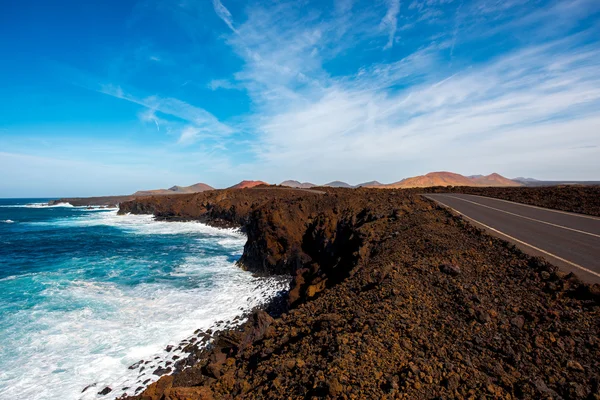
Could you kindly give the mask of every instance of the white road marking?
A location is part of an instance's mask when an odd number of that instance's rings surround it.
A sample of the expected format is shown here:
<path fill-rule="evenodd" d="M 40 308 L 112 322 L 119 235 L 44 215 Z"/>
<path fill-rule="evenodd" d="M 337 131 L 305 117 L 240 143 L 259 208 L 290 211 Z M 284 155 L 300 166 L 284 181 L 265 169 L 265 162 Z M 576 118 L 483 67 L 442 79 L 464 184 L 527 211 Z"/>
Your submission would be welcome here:
<path fill-rule="evenodd" d="M 537 247 L 513 237 L 507 234 L 489 226 L 469 217 L 455 209 L 451 207 L 436 199 L 435 201 L 452 210 L 458 214 L 490 230 L 521 244 L 529 247 L 535 250 L 554 258 L 579 269 L 596 276 L 600 278 L 600 274 L 596 272 L 558 256 Z"/>
<path fill-rule="evenodd" d="M 558 210 L 551 209 L 527 204 L 514 202 L 508 200 L 491 197 L 477 195 L 469 194 L 466 196 L 478 197 L 491 200 L 500 201 L 514 205 L 528 207 L 550 212 L 558 213 L 576 217 L 590 219 L 600 221 L 600 218 L 592 216 L 569 212 Z"/>
<path fill-rule="evenodd" d="M 497 208 L 482 204 L 469 200 L 449 195 L 443 195 L 443 197 L 448 197 L 456 199 L 462 201 L 467 202 L 483 207 L 487 208 L 504 213 L 508 214 L 525 219 L 537 222 L 556 227 L 568 230 L 575 232 L 592 236 L 600 238 L 600 235 L 572 228 L 567 227 L 560 225 L 544 221 L 533 218 L 528 217 L 518 214 L 503 210 Z"/>

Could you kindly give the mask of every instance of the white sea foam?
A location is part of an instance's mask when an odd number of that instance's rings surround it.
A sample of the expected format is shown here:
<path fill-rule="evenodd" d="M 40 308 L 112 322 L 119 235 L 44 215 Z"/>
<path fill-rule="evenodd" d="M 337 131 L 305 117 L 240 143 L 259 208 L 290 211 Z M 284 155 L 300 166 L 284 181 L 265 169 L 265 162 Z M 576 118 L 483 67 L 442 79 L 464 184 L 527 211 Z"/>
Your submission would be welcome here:
<path fill-rule="evenodd" d="M 64 203 L 59 203 L 51 205 L 47 203 L 34 203 L 25 205 L 22 207 L 29 208 L 52 208 L 65 207 L 70 208 L 74 207 L 73 205 L 67 202 L 62 202 Z"/>
<path fill-rule="evenodd" d="M 227 229 L 215 228 L 199 222 L 178 222 L 158 221 L 151 215 L 136 215 L 130 214 L 122 215 L 118 215 L 116 209 L 112 209 L 93 213 L 82 214 L 82 216 L 64 218 L 51 221 L 37 222 L 32 222 L 31 225 L 43 225 L 55 227 L 67 227 L 80 226 L 84 227 L 101 226 L 112 226 L 129 232 L 134 234 L 147 235 L 155 235 L 200 234 L 210 237 L 201 239 L 211 241 L 216 237 L 224 247 L 244 245 L 246 238 L 238 229 Z"/>
<path fill-rule="evenodd" d="M 58 207 L 67 208 L 74 208 L 74 206 L 69 203 L 61 203 L 50 205 L 47 203 L 29 203 L 31 204 L 13 205 L 1 205 L 0 208 L 28 208 L 32 209 L 41 208 L 60 208 Z"/>
<path fill-rule="evenodd" d="M 170 273 L 173 278 L 182 277 L 199 284 L 181 288 L 164 281 L 127 286 L 105 281 L 67 280 L 60 271 L 9 276 L 0 280 L 6 282 L 27 279 L 45 285 L 43 294 L 48 300 L 30 309 L 22 309 L 12 316 L 10 326 L 3 327 L 3 336 L 12 339 L 0 345 L 0 357 L 5 360 L 0 376 L 0 398 L 55 399 L 78 399 L 115 398 L 124 393 L 130 394 L 146 380 L 154 381 L 159 378 L 152 372 L 176 355 L 182 356 L 181 351 L 166 352 L 164 347 L 190 337 L 196 329 L 223 329 L 226 325 L 216 321 L 233 321 L 288 287 L 288 283 L 278 278 L 258 278 L 234 265 L 231 258 L 222 253 L 240 256 L 247 237 L 237 230 L 215 228 L 196 222 L 159 222 L 149 215 L 117 215 L 117 210 L 83 213 L 78 216 L 31 224 L 71 227 L 111 226 L 136 235 L 198 235 L 198 250 L 174 267 Z M 127 368 L 142 359 L 150 362 L 143 371 Z M 107 396 L 99 396 L 98 392 L 108 385 L 114 390 Z M 214 246 L 219 250 L 219 256 L 206 256 Z M 116 278 L 122 271 L 116 267 L 109 277 Z M 87 385 L 95 385 L 83 392 Z M 17 348 L 19 356 L 13 357 Z"/>
<path fill-rule="evenodd" d="M 1 223 L 5 223 L 10 224 L 15 223 L 15 221 L 8 219 L 6 220 L 4 220 L 0 221 Z"/>
<path fill-rule="evenodd" d="M 207 277 L 211 285 L 184 289 L 164 283 L 149 283 L 132 286 L 124 286 L 111 283 L 80 280 L 65 282 L 58 271 L 29 275 L 26 279 L 44 281 L 47 286 L 43 293 L 49 301 L 31 310 L 21 310 L 12 318 L 13 324 L 3 328 L 17 342 L 3 343 L 0 353 L 19 350 L 19 357 L 6 364 L 0 374 L 0 398 L 55 399 L 80 399 L 115 398 L 124 393 L 131 393 L 147 379 L 154 381 L 159 378 L 151 372 L 182 351 L 166 352 L 165 347 L 170 344 L 177 345 L 180 341 L 189 337 L 196 329 L 223 328 L 217 321 L 231 321 L 263 303 L 286 287 L 287 283 L 275 278 L 257 278 L 237 267 L 224 256 L 204 257 L 188 256 L 182 264 L 176 267 L 174 273 L 197 279 Z M 203 229 L 192 223 L 177 223 L 180 231 Z M 142 370 L 127 368 L 142 359 L 152 361 Z M 114 390 L 107 396 L 99 396 L 98 392 L 108 385 Z M 226 231 L 221 236 L 221 241 L 240 234 Z M 68 304 L 85 304 L 85 307 L 68 308 Z M 161 223 L 157 223 L 159 232 L 167 231 Z M 15 332 L 29 332 L 24 336 L 10 333 Z M 152 229 L 147 227 L 140 230 L 146 234 Z M 94 385 L 83 393 L 83 389 L 89 385 Z M 184 229 L 183 224 L 195 225 Z"/>

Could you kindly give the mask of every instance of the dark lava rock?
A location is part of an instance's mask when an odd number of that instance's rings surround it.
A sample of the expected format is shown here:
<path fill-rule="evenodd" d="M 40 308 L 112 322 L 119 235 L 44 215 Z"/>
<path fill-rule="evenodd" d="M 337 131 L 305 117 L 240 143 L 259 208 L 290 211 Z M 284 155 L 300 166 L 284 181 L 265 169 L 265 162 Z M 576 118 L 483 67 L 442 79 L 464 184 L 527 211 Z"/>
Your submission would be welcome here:
<path fill-rule="evenodd" d="M 481 323 L 487 323 L 491 321 L 491 317 L 489 313 L 483 310 L 477 310 L 476 312 L 476 316 L 477 320 Z"/>
<path fill-rule="evenodd" d="M 456 265 L 452 264 L 442 264 L 440 267 L 441 272 L 453 276 L 458 276 L 461 272 L 460 268 Z"/>
<path fill-rule="evenodd" d="M 326 188 L 319 192 L 262 188 L 258 190 L 226 190 L 200 194 L 152 197 L 121 204 L 121 212 L 151 212 L 160 218 L 197 220 L 209 224 L 218 219 L 243 227 L 248 238 L 240 264 L 255 273 L 288 275 L 294 277 L 287 307 L 276 319 L 266 313 L 253 313 L 243 326 L 218 332 L 210 346 L 196 350 L 169 374 L 132 399 L 168 398 L 257 399 L 320 398 L 361 399 L 399 398 L 414 399 L 597 399 L 600 376 L 600 291 L 560 272 L 542 259 L 529 257 L 511 245 L 489 235 L 423 197 L 415 190 L 339 189 Z M 564 193 L 558 188 L 519 192 L 515 189 L 475 188 L 479 194 L 490 193 L 563 209 L 593 211 L 600 201 L 600 189 L 571 188 Z M 450 279 L 453 269 L 442 270 L 441 265 L 460 266 L 459 279 Z M 551 275 L 545 282 L 540 279 L 545 271 Z M 555 285 L 552 291 L 545 289 L 548 283 Z"/>
<path fill-rule="evenodd" d="M 102 391 L 98 392 L 99 395 L 105 395 L 111 392 L 113 390 L 109 387 L 105 387 Z"/>
<path fill-rule="evenodd" d="M 173 370 L 169 367 L 165 368 L 160 367 L 153 371 L 153 372 L 154 375 L 161 376 L 169 373 Z"/>
<path fill-rule="evenodd" d="M 520 316 L 516 316 L 510 320 L 511 325 L 519 329 L 522 329 L 524 325 L 525 321 L 524 317 L 519 315 Z"/>
<path fill-rule="evenodd" d="M 145 361 L 141 360 L 136 363 L 135 363 L 128 367 L 128 369 L 132 370 L 133 369 L 137 369 L 140 365 L 144 363 L 144 362 Z"/>

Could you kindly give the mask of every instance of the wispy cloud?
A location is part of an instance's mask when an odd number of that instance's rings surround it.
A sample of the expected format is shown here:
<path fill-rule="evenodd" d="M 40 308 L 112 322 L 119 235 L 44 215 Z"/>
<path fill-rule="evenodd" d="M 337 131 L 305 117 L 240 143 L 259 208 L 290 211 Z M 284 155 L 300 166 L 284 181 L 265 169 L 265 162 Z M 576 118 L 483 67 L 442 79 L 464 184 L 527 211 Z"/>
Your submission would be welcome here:
<path fill-rule="evenodd" d="M 236 32 L 236 29 L 234 27 L 233 22 L 232 15 L 228 9 L 224 6 L 220 0 L 213 0 L 213 5 L 214 9 L 217 14 L 227 25 L 232 31 Z"/>
<path fill-rule="evenodd" d="M 138 114 L 139 119 L 143 122 L 154 122 L 158 131 L 160 131 L 160 128 L 159 119 L 156 115 L 156 110 L 152 109 L 145 109 Z"/>
<path fill-rule="evenodd" d="M 214 91 L 220 89 L 236 89 L 236 85 L 233 84 L 230 80 L 222 79 L 214 79 L 209 82 L 208 87 L 209 88 Z"/>
<path fill-rule="evenodd" d="M 483 165 L 510 174 L 525 164 L 536 170 L 529 160 L 536 160 L 547 168 L 557 150 L 574 141 L 591 146 L 598 145 L 593 126 L 597 121 L 597 108 L 600 104 L 600 75 L 595 71 L 600 65 L 599 49 L 596 45 L 582 46 L 585 38 L 574 36 L 541 44 L 532 44 L 498 56 L 483 64 L 463 65 L 461 70 L 447 70 L 442 53 L 453 50 L 458 40 L 458 29 L 474 21 L 456 21 L 459 15 L 468 17 L 473 4 L 466 11 L 456 7 L 449 17 L 450 27 L 442 42 L 436 39 L 400 60 L 363 66 L 353 74 L 333 76 L 326 70 L 324 54 L 338 38 L 330 22 L 297 14 L 295 8 L 280 3 L 276 8 L 265 9 L 256 7 L 249 11 L 248 18 L 228 40 L 234 51 L 244 59 L 246 65 L 233 77 L 250 95 L 260 111 L 250 121 L 250 129 L 259 134 L 253 148 L 262 165 L 275 171 L 281 179 L 297 170 L 304 170 L 306 179 L 319 179 L 326 170 L 331 178 L 349 177 L 368 180 L 379 170 L 377 178 L 393 180 L 412 173 L 421 173 L 438 168 L 468 173 L 481 171 Z M 400 1 L 387 2 L 386 17 L 378 24 L 389 33 L 386 48 L 393 46 L 400 10 Z M 564 160 L 585 160 L 599 169 L 600 162 L 594 160 L 595 147 L 563 152 Z M 500 147 L 511 164 L 503 163 L 493 152 Z M 427 1 L 424 10 L 445 2 Z M 429 9 L 427 15 L 440 15 Z M 567 137 L 565 131 L 574 132 Z"/>
<path fill-rule="evenodd" d="M 250 112 L 222 122 L 209 111 L 172 97 L 132 95 L 117 86 L 104 86 L 101 92 L 144 106 L 139 120 L 155 124 L 160 131 L 175 131 L 180 146 L 211 144 L 205 153 L 236 145 L 256 161 L 244 166 L 244 171 L 267 174 L 260 177 L 273 181 L 282 180 L 303 170 L 303 179 L 320 182 L 334 179 L 391 181 L 441 168 L 466 173 L 500 172 L 510 175 L 566 176 L 560 172 L 560 167 L 577 165 L 577 171 L 591 175 L 600 168 L 597 128 L 600 115 L 600 45 L 592 37 L 595 31 L 572 33 L 570 28 L 583 17 L 592 0 L 548 0 L 547 8 L 533 9 L 528 2 L 475 0 L 471 1 L 427 0 L 401 4 L 400 0 L 378 1 L 361 8 L 352 0 L 336 0 L 330 8 L 310 9 L 301 1 L 253 2 L 242 12 L 232 8 L 236 19 L 220 0 L 213 0 L 212 8 L 229 29 L 217 37 L 242 63 L 232 74 L 185 76 L 184 82 L 209 82 L 194 85 L 194 91 L 205 90 L 204 95 L 219 97 L 229 94 L 219 89 L 243 90 L 250 100 Z M 194 32 L 199 20 L 189 17 L 183 31 Z M 251 133 L 244 141 L 230 140 L 238 130 Z M 185 8 L 193 18 L 200 15 L 199 8 Z M 479 46 L 477 42 L 496 37 L 500 40 Z M 561 21 L 555 32 L 548 33 L 554 21 Z M 466 57 L 460 49 L 472 49 Z"/>
<path fill-rule="evenodd" d="M 391 48 L 394 44 L 395 37 L 397 28 L 397 20 L 400 9 L 400 0 L 388 0 L 388 9 L 386 14 L 382 20 L 381 25 L 382 29 L 388 31 L 388 43 L 384 46 L 384 50 Z"/>
<path fill-rule="evenodd" d="M 535 47 L 504 56 L 481 68 L 474 68 L 441 81 L 424 84 L 401 91 L 380 90 L 372 92 L 360 91 L 357 87 L 383 87 L 384 75 L 369 75 L 366 82 L 339 82 L 330 86 L 319 99 L 302 107 L 292 106 L 287 112 L 272 116 L 260 128 L 263 133 L 259 156 L 266 164 L 288 165 L 289 170 L 306 167 L 329 168 L 336 165 L 354 176 L 367 166 L 396 163 L 399 167 L 425 172 L 434 165 L 466 172 L 476 170 L 487 156 L 503 165 L 493 154 L 502 146 L 501 154 L 520 163 L 535 159 L 549 163 L 555 151 L 575 142 L 598 144 L 594 126 L 598 120 L 597 108 L 600 104 L 600 76 L 595 72 L 600 66 L 600 53 L 591 49 L 565 51 L 558 62 L 555 51 L 562 43 L 549 46 Z M 591 164 L 600 167 L 590 154 L 564 154 L 574 160 L 578 157 L 586 157 Z M 357 158 L 362 161 L 359 168 L 356 162 Z M 317 150 L 313 143 L 319 143 Z"/>
<path fill-rule="evenodd" d="M 180 132 L 179 143 L 184 144 L 190 144 L 201 138 L 216 138 L 228 136 L 236 131 L 230 126 L 219 121 L 214 115 L 207 111 L 175 98 L 162 98 L 158 96 L 138 97 L 124 92 L 120 86 L 108 85 L 102 85 L 99 92 L 143 106 L 147 109 L 140 113 L 140 119 L 145 122 L 154 121 L 158 129 L 160 121 L 164 124 L 169 123 L 165 119 L 161 119 L 156 116 L 157 112 L 167 116 L 171 116 L 188 123 Z"/>

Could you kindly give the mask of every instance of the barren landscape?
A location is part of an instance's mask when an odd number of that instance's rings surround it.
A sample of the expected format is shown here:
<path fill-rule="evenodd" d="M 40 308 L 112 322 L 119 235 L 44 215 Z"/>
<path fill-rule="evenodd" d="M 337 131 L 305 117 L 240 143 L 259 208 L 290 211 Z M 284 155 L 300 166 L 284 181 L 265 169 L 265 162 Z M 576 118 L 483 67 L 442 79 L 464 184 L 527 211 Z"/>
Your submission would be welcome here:
<path fill-rule="evenodd" d="M 241 227 L 249 236 L 239 265 L 256 273 L 293 275 L 292 285 L 284 305 L 274 304 L 266 311 L 257 310 L 241 328 L 219 334 L 208 348 L 194 350 L 188 359 L 175 362 L 175 373 L 164 377 L 146 389 L 140 384 L 135 399 L 334 398 L 353 399 L 376 398 L 400 398 L 413 399 L 454 398 L 600 399 L 600 286 L 582 283 L 574 274 L 565 274 L 542 259 L 530 257 L 504 241 L 493 238 L 413 190 L 333 189 L 317 192 L 262 188 L 256 189 L 213 191 L 197 194 L 141 198 L 121 204 L 121 213 L 148 213 L 167 220 L 198 220 L 212 225 Z M 485 189 L 459 188 L 535 204 L 598 215 L 597 188 Z"/>

